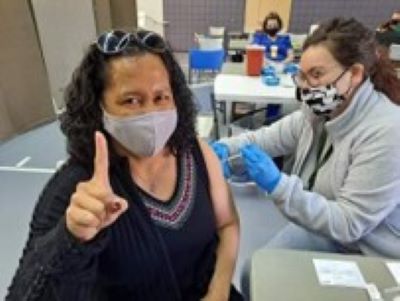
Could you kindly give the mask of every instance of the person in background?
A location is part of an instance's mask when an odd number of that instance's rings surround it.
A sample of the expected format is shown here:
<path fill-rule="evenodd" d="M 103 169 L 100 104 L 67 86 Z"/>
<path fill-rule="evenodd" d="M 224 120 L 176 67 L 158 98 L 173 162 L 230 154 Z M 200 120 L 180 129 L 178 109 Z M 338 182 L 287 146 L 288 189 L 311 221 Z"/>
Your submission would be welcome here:
<path fill-rule="evenodd" d="M 69 160 L 52 178 L 45 187 L 34 210 L 29 236 L 18 268 L 5 300 L 66 300 L 71 301 L 110 300 L 242 300 L 241 296 L 231 284 L 238 249 L 239 235 L 238 218 L 217 158 L 209 146 L 195 137 L 195 112 L 191 94 L 181 70 L 164 40 L 154 32 L 144 31 L 132 32 L 112 31 L 103 34 L 92 44 L 75 72 L 66 92 L 66 111 L 61 119 L 61 128 L 67 138 Z"/>
<path fill-rule="evenodd" d="M 395 31 L 400 32 L 400 10 L 396 10 L 398 11 L 394 11 L 392 15 L 390 20 L 387 21 L 380 25 L 379 26 L 377 29 L 378 32 L 393 31 Z"/>
<path fill-rule="evenodd" d="M 273 237 L 266 247 L 298 249 L 333 252 L 356 253 L 400 259 L 400 82 L 390 61 L 378 51 L 374 33 L 355 19 L 335 18 L 323 23 L 305 42 L 300 62 L 300 71 L 294 79 L 297 86 L 297 98 L 302 104 L 302 108 L 267 127 L 235 137 L 222 139 L 212 145 L 224 165 L 227 157 L 240 153 L 243 159 L 250 178 L 265 192 L 268 199 L 274 202 L 291 223 Z M 280 171 L 271 158 L 282 155 L 293 155 L 294 161 L 290 175 Z"/>
<path fill-rule="evenodd" d="M 289 35 L 279 33 L 282 29 L 283 25 L 281 17 L 275 12 L 270 12 L 263 21 L 262 30 L 255 33 L 253 37 L 252 44 L 260 45 L 265 47 L 265 65 L 271 64 L 275 70 L 283 70 L 285 64 L 288 64 L 292 62 L 294 58 L 294 53 L 291 41 Z M 272 123 L 282 117 L 282 105 L 278 104 L 268 104 L 265 113 L 266 124 Z"/>
<path fill-rule="evenodd" d="M 400 10 L 393 12 L 392 16 L 390 20 L 380 25 L 377 29 L 376 34 L 376 38 L 379 44 L 380 44 L 385 47 L 389 48 L 392 44 L 400 44 Z"/>
<path fill-rule="evenodd" d="M 292 62 L 294 57 L 292 44 L 290 38 L 287 34 L 281 34 L 280 32 L 283 26 L 281 17 L 275 12 L 270 12 L 265 18 L 262 26 L 262 30 L 255 33 L 253 37 L 252 44 L 255 44 L 265 46 L 265 53 L 267 61 L 280 62 L 284 63 L 288 63 Z"/>

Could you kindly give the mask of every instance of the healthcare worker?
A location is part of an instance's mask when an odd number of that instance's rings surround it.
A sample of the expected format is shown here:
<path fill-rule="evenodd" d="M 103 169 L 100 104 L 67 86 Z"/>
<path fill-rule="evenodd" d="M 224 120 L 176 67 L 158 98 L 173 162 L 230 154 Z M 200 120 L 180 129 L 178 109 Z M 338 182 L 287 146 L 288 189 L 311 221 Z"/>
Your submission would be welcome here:
<path fill-rule="evenodd" d="M 305 42 L 300 63 L 300 72 L 295 78 L 298 99 L 302 104 L 301 109 L 266 127 L 234 137 L 223 139 L 213 144 L 214 149 L 222 161 L 226 162 L 227 157 L 238 153 L 242 155 L 249 176 L 267 194 L 266 199 L 273 202 L 291 222 L 269 242 L 268 247 L 337 252 L 352 252 L 400 259 L 400 82 L 388 58 L 378 51 L 373 32 L 355 19 L 334 18 L 322 24 Z M 278 170 L 271 157 L 292 155 L 294 160 L 290 175 Z M 229 169 L 224 162 L 225 175 L 229 176 Z"/>

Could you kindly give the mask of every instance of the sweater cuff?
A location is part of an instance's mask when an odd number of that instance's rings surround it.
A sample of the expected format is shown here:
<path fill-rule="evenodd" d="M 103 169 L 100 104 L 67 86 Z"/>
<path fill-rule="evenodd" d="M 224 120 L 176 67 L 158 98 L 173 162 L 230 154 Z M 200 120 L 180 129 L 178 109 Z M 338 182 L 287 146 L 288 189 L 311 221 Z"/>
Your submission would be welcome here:
<path fill-rule="evenodd" d="M 65 234 L 64 236 L 67 249 L 71 250 L 72 253 L 86 255 L 91 255 L 100 253 L 104 249 L 107 244 L 109 237 L 107 229 L 104 229 L 97 234 L 94 239 L 88 242 L 81 242 L 72 235 L 67 228 L 65 218 L 64 216 L 60 223 L 62 228 L 62 230 Z"/>
<path fill-rule="evenodd" d="M 271 193 L 267 194 L 268 197 L 275 201 L 276 200 L 282 199 L 284 193 L 286 189 L 289 178 L 286 174 L 282 172 L 281 175 L 281 177 L 278 183 L 274 189 Z"/>
<path fill-rule="evenodd" d="M 103 251 L 107 244 L 109 239 L 109 235 L 106 229 L 102 230 L 92 241 L 83 243 L 76 239 L 67 229 L 66 224 L 65 217 L 63 217 L 54 230 L 54 238 L 56 242 L 56 249 L 53 255 L 53 259 L 50 263 L 50 269 L 54 272 L 60 270 L 70 269 L 79 270 L 81 265 L 86 263 L 89 260 Z"/>

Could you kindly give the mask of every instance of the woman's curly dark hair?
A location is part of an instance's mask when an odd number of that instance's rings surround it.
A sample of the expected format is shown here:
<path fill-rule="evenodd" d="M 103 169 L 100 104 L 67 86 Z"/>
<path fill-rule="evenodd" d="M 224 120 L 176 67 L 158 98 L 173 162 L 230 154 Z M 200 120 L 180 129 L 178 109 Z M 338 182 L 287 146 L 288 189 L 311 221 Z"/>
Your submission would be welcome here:
<path fill-rule="evenodd" d="M 139 56 L 149 53 L 159 56 L 167 69 L 178 115 L 178 124 L 167 145 L 174 154 L 179 154 L 193 145 L 196 136 L 195 125 L 196 110 L 193 101 L 193 96 L 187 84 L 183 73 L 166 42 L 165 43 L 165 50 L 161 52 L 153 50 L 140 43 L 137 39 L 133 38 L 124 50 L 116 54 L 108 55 L 99 50 L 96 44 L 90 45 L 82 61 L 73 74 L 72 79 L 67 87 L 64 97 L 66 110 L 60 117 L 62 131 L 67 138 L 67 149 L 71 160 L 92 167 L 94 156 L 94 131 L 100 131 L 104 133 L 108 141 L 111 163 L 118 157 L 110 142 L 110 138 L 103 126 L 103 116 L 101 105 L 108 77 L 107 73 L 110 61 L 118 58 L 132 56 Z M 140 31 L 134 36 L 143 36 L 148 32 Z"/>

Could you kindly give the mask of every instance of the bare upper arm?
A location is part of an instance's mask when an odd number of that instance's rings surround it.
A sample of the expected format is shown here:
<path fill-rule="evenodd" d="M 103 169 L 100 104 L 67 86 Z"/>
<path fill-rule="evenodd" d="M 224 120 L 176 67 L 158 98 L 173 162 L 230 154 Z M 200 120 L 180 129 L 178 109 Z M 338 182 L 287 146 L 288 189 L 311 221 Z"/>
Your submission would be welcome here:
<path fill-rule="evenodd" d="M 200 146 L 205 162 L 208 173 L 209 181 L 210 193 L 217 222 L 217 227 L 220 228 L 230 223 L 237 222 L 238 218 L 233 202 L 232 195 L 223 175 L 219 160 L 207 143 L 199 139 Z"/>

